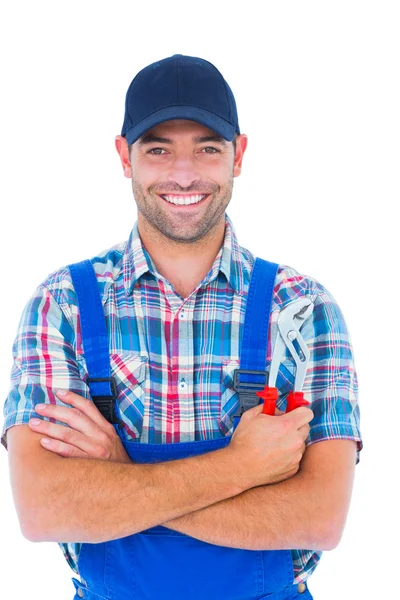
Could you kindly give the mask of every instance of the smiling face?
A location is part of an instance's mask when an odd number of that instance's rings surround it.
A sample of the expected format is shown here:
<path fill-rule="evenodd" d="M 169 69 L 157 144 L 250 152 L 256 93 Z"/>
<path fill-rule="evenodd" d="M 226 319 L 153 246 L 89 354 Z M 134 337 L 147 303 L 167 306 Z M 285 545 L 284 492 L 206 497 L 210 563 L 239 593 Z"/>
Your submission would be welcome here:
<path fill-rule="evenodd" d="M 177 243 L 193 243 L 213 233 L 218 227 L 224 227 L 226 209 L 232 196 L 233 177 L 240 175 L 242 158 L 247 144 L 247 136 L 241 134 L 237 139 L 235 156 L 233 144 L 220 137 L 212 130 L 196 122 L 187 120 L 171 120 L 163 123 L 148 131 L 132 145 L 130 153 L 125 139 L 117 135 L 116 144 L 126 176 L 131 178 L 133 191 L 138 210 L 138 225 L 157 237 L 161 236 Z"/>

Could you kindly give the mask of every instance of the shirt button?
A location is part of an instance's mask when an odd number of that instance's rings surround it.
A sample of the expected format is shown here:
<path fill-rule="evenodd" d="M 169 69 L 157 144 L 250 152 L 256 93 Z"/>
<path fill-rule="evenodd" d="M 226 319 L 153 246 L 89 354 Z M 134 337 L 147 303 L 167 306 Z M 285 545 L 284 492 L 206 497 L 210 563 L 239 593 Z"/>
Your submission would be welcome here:
<path fill-rule="evenodd" d="M 184 380 L 183 378 L 179 384 L 179 388 L 182 390 L 185 390 L 187 388 L 187 384 Z"/>
<path fill-rule="evenodd" d="M 179 318 L 182 319 L 186 318 L 185 317 L 185 314 L 183 310 L 179 313 Z"/>
<path fill-rule="evenodd" d="M 306 584 L 304 583 L 299 583 L 297 587 L 297 592 L 300 594 L 304 593 L 306 590 Z"/>

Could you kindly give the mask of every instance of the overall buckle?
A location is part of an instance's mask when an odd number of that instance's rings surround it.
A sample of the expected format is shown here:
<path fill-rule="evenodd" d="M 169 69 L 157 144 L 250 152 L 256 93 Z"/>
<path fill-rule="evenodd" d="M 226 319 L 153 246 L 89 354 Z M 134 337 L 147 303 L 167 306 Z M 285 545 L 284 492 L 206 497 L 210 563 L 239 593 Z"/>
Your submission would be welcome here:
<path fill-rule="evenodd" d="M 123 423 L 118 417 L 115 410 L 115 401 L 118 396 L 118 392 L 115 380 L 113 377 L 108 377 L 104 378 L 87 378 L 86 382 L 89 384 L 91 382 L 109 382 L 111 386 L 112 395 L 108 396 L 99 396 L 91 395 L 93 401 L 96 406 L 106 420 L 112 424 L 119 424 L 119 428 L 123 427 Z"/>
<path fill-rule="evenodd" d="M 263 389 L 267 383 L 267 371 L 238 369 L 235 369 L 233 376 L 233 389 L 239 393 L 239 405 L 233 417 L 241 417 L 244 412 L 256 406 L 260 403 L 260 398 L 254 393 Z M 239 378 L 239 374 L 245 374 L 262 375 L 266 378 L 264 383 L 248 382 L 240 383 Z"/>

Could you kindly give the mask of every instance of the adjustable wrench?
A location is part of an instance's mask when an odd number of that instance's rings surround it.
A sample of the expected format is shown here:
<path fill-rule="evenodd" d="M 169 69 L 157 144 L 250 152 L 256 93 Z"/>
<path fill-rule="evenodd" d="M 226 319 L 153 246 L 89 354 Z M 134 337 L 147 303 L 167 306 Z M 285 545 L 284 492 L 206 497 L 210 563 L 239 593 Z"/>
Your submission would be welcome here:
<path fill-rule="evenodd" d="M 287 399 L 287 405 L 286 412 L 289 412 L 300 406 L 308 406 L 309 402 L 304 399 L 304 395 L 302 389 L 309 360 L 310 353 L 306 343 L 300 333 L 300 329 L 307 318 L 311 315 L 314 305 L 308 298 L 300 298 L 287 305 L 280 313 L 278 319 L 278 333 L 274 348 L 273 353 L 268 380 L 268 385 L 261 391 L 255 393 L 264 400 L 263 414 L 274 415 L 275 413 L 276 402 L 278 398 L 278 390 L 275 386 L 281 360 L 286 346 L 287 346 L 296 364 L 296 373 L 295 377 L 294 390 L 289 392 Z M 299 353 L 293 343 L 296 339 L 300 349 Z"/>

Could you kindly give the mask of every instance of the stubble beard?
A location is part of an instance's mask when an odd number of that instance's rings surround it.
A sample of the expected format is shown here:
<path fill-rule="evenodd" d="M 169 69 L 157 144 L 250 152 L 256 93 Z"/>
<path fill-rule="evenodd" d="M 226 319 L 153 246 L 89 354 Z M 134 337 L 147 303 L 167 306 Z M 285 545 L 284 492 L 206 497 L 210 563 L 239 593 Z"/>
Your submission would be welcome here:
<path fill-rule="evenodd" d="M 232 197 L 233 185 L 233 174 L 221 194 L 221 187 L 211 192 L 213 197 L 207 199 L 208 205 L 206 211 L 201 219 L 171 213 L 168 206 L 163 210 L 162 202 L 166 203 L 153 190 L 153 185 L 146 194 L 140 183 L 132 179 L 132 185 L 133 193 L 138 209 L 145 221 L 147 229 L 162 241 L 162 237 L 180 244 L 194 243 L 204 238 L 211 238 L 222 219 L 225 219 L 225 211 Z M 179 191 L 172 190 L 168 193 L 179 195 Z"/>

